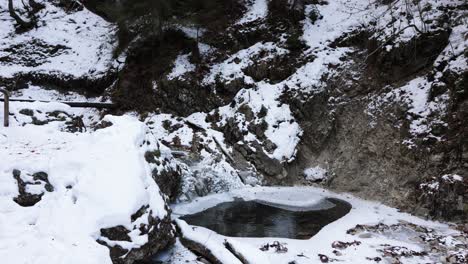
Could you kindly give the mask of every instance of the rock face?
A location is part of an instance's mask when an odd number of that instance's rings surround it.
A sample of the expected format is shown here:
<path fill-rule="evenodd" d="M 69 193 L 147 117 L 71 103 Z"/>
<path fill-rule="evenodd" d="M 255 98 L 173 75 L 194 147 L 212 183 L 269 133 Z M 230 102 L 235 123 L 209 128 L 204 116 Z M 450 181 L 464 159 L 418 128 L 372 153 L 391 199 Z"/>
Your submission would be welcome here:
<path fill-rule="evenodd" d="M 465 176 L 467 171 L 465 153 L 467 126 L 460 124 L 460 117 L 466 118 L 465 109 L 466 96 L 464 91 L 462 96 L 453 96 L 458 88 L 456 84 L 466 80 L 466 68 L 463 72 L 443 66 L 447 64 L 435 62 L 437 57 L 428 54 L 440 54 L 437 60 L 440 61 L 449 38 L 448 31 L 435 31 L 415 37 L 406 44 L 390 50 L 369 50 L 372 56 L 364 57 L 358 52 L 348 57 L 351 62 L 346 68 L 338 68 L 338 75 L 332 76 L 326 81 L 327 89 L 303 101 L 296 94 L 285 96 L 284 100 L 290 104 L 296 117 L 305 131 L 300 144 L 297 159 L 289 168 L 289 175 L 298 175 L 301 179 L 301 170 L 310 166 L 320 165 L 329 169 L 332 177 L 326 184 L 332 188 L 378 199 L 407 210 L 453 219 L 463 219 L 466 215 L 466 186 L 460 181 L 449 185 L 441 183 L 441 190 L 435 194 L 423 194 L 424 198 L 418 197 L 422 192 L 420 185 L 435 176 L 437 182 L 444 182 L 441 177 L 447 173 L 459 173 Z M 402 80 L 409 80 L 422 76 L 423 83 L 417 87 L 423 91 L 419 97 L 415 93 L 419 90 L 411 91 L 412 82 L 403 86 Z M 424 112 L 414 110 L 416 100 L 422 100 L 425 105 L 443 105 Z M 352 65 L 366 64 L 368 71 L 355 71 Z M 434 78 L 438 73 L 451 78 L 442 77 L 435 82 Z M 358 39 L 367 34 L 355 33 Z M 442 93 L 446 96 L 444 100 L 440 100 Z M 365 46 L 374 45 L 371 40 Z M 429 43 L 430 39 L 437 40 Z"/>
<path fill-rule="evenodd" d="M 433 178 L 426 182 L 421 184 L 419 192 L 416 193 L 420 195 L 418 198 L 419 202 L 429 209 L 431 215 L 435 215 L 439 217 L 451 218 L 456 219 L 464 216 L 468 207 L 467 198 L 468 200 L 467 194 L 468 184 L 467 180 L 456 174 L 448 174 L 437 178 Z"/>

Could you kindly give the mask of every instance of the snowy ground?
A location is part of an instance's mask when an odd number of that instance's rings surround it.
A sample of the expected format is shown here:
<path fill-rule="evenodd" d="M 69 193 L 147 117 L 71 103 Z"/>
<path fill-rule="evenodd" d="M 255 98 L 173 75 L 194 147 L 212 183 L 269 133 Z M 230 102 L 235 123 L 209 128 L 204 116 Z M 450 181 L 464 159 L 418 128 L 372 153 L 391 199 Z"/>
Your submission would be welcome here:
<path fill-rule="evenodd" d="M 89 129 L 89 123 L 99 120 L 96 112 L 67 106 L 59 103 L 29 103 L 11 102 L 10 128 L 0 127 L 0 258 L 3 263 L 97 263 L 111 263 L 108 248 L 97 243 L 97 238 L 107 242 L 106 237 L 101 237 L 100 229 L 121 225 L 132 231 L 129 235 L 132 241 L 112 242 L 128 249 L 144 245 L 148 240 L 147 235 L 142 235 L 138 229 L 134 229 L 130 216 L 143 206 L 149 205 L 152 216 L 162 218 L 167 214 L 164 201 L 155 182 L 152 178 L 150 168 L 144 157 L 145 151 L 157 149 L 157 143 L 145 125 L 130 115 L 120 116 L 106 116 L 104 120 L 111 122 L 112 126 L 94 131 L 68 132 L 67 125 L 76 115 L 84 115 L 84 121 Z M 28 199 L 34 197 L 35 203 L 14 202 L 19 196 Z M 135 220 L 145 224 L 145 216 Z M 46 178 L 37 176 L 40 171 Z M 0 114 L 3 118 L 3 106 Z"/>
<path fill-rule="evenodd" d="M 231 201 L 235 198 L 241 198 L 245 200 L 258 200 L 272 204 L 304 207 L 312 205 L 327 197 L 339 198 L 352 204 L 352 210 L 344 217 L 324 227 L 317 235 L 307 240 L 301 240 L 278 238 L 243 238 L 222 236 L 205 228 L 187 225 L 183 220 L 177 220 L 178 225 L 182 228 L 184 235 L 204 245 L 212 251 L 216 257 L 225 261 L 224 263 L 241 263 L 238 259 L 225 248 L 223 242 L 227 241 L 251 263 L 318 263 L 322 262 L 365 263 L 435 263 L 464 263 L 461 259 L 457 262 L 451 262 L 446 260 L 458 253 L 460 257 L 466 254 L 466 234 L 464 238 L 460 232 L 445 224 L 424 220 L 399 211 L 376 202 L 366 201 L 347 194 L 339 194 L 313 187 L 255 187 L 199 198 L 192 203 L 178 204 L 173 207 L 175 216 L 196 213 L 222 202 Z M 267 243 L 271 244 L 276 241 L 287 248 L 287 252 L 278 252 L 274 249 L 263 251 L 259 249 Z M 180 260 L 185 248 L 178 245 L 172 254 Z"/>

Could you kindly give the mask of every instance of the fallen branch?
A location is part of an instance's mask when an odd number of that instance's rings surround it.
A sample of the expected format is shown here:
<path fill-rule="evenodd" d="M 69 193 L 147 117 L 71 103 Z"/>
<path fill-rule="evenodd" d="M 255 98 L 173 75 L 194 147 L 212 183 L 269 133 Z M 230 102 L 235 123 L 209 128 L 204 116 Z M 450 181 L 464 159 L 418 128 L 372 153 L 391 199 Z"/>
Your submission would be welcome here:
<path fill-rule="evenodd" d="M 58 101 L 56 102 L 66 104 L 72 107 L 95 108 L 100 109 L 107 109 L 114 108 L 117 106 L 113 103 L 92 102 L 72 102 L 62 101 Z M 28 99 L 10 98 L 9 102 L 37 102 L 35 101 L 47 103 L 55 102 L 56 101 L 38 100 Z M 0 97 L 0 101 L 4 101 L 4 99 Z"/>
<path fill-rule="evenodd" d="M 209 261 L 214 264 L 223 264 L 209 249 L 202 244 L 192 240 L 188 239 L 182 235 L 180 238 L 180 242 L 191 251 L 203 257 Z"/>
<path fill-rule="evenodd" d="M 26 21 L 24 20 L 15 12 L 13 4 L 13 0 L 9 0 L 8 3 L 8 8 L 10 16 L 11 16 L 22 29 L 26 30 L 32 28 L 33 24 L 34 25 L 33 21 Z"/>
<path fill-rule="evenodd" d="M 227 250 L 228 250 L 244 264 L 249 264 L 249 262 L 240 252 L 236 251 L 232 244 L 225 240 L 224 243 L 225 246 Z"/>
<path fill-rule="evenodd" d="M 184 246 L 197 255 L 202 257 L 214 264 L 244 264 L 241 260 L 224 246 L 222 241 L 210 236 L 214 233 L 208 233 L 204 232 L 196 231 L 196 227 L 190 226 L 184 221 L 177 218 L 174 222 L 175 223 L 179 239 L 183 246 Z"/>
<path fill-rule="evenodd" d="M 234 162 L 234 159 L 233 158 L 228 152 L 220 143 L 214 135 L 213 137 L 212 137 L 217 145 L 225 156 L 229 158 L 228 159 L 232 162 Z"/>

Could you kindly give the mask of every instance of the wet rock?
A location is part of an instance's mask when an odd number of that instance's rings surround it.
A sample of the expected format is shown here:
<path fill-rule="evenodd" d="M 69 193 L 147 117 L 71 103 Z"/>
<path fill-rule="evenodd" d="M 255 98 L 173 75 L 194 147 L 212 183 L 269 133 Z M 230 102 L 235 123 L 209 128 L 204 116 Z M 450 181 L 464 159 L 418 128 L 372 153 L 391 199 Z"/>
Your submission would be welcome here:
<path fill-rule="evenodd" d="M 270 15 L 280 17 L 286 19 L 290 23 L 298 23 L 304 19 L 304 15 L 305 5 L 309 2 L 302 0 L 297 1 L 279 0 L 273 0 L 269 2 L 268 7 L 269 12 L 273 14 Z"/>
<path fill-rule="evenodd" d="M 257 136 L 258 139 L 264 140 L 265 147 L 269 149 L 273 149 L 277 147 L 270 144 L 274 144 L 273 143 L 267 139 L 266 140 L 265 133 L 268 128 L 268 125 L 266 121 L 262 119 L 260 120 L 262 121 L 252 122 L 250 123 L 248 127 L 249 132 L 250 132 Z M 271 143 L 267 143 L 268 140 Z M 269 146 L 266 146 L 266 144 L 269 144 Z"/>
<path fill-rule="evenodd" d="M 95 125 L 94 129 L 96 130 L 103 129 L 109 127 L 113 125 L 112 122 L 104 120 L 103 120 L 100 122 L 96 125 Z"/>
<path fill-rule="evenodd" d="M 117 227 L 106 228 L 102 228 L 100 231 L 102 237 L 106 237 L 107 239 L 119 241 L 131 241 L 130 236 L 129 238 L 128 234 L 130 231 L 123 226 L 115 226 Z"/>
<path fill-rule="evenodd" d="M 123 226 L 119 226 L 101 229 L 101 237 L 96 241 L 99 243 L 108 247 L 110 251 L 110 256 L 114 264 L 131 264 L 141 262 L 150 261 L 152 256 L 169 245 L 175 242 L 175 231 L 173 228 L 170 217 L 170 209 L 166 206 L 168 213 L 163 219 L 153 216 L 153 212 L 149 210 L 149 206 L 143 206 L 131 216 L 132 228 L 130 230 Z M 144 235 L 148 235 L 148 242 L 142 246 L 129 250 L 121 246 L 118 242 L 132 242 L 131 238 L 128 234 L 131 232 L 136 232 L 138 229 L 139 236 Z M 109 241 L 113 244 L 109 245 L 106 241 Z M 136 224 L 138 221 L 139 225 Z"/>
<path fill-rule="evenodd" d="M 270 249 L 274 249 L 274 252 L 277 253 L 284 253 L 288 252 L 288 248 L 286 247 L 286 243 L 282 243 L 278 241 L 275 241 L 271 243 L 267 243 L 263 245 L 259 248 L 262 251 L 269 251 Z"/>
<path fill-rule="evenodd" d="M 332 243 L 332 247 L 336 249 L 345 249 L 351 246 L 358 246 L 362 243 L 359 241 L 355 241 L 357 240 L 351 242 L 335 241 Z"/>
<path fill-rule="evenodd" d="M 230 143 L 233 144 L 243 139 L 244 138 L 244 134 L 238 128 L 238 126 L 236 120 L 233 118 L 229 118 L 226 123 L 224 127 L 222 129 L 225 136 L 225 140 Z"/>
<path fill-rule="evenodd" d="M 173 202 L 178 196 L 180 192 L 180 188 L 182 179 L 182 172 L 180 167 L 176 163 L 172 156 L 168 157 L 162 157 L 160 149 L 156 149 L 152 151 L 147 151 L 144 156 L 145 160 L 149 163 L 152 168 L 152 177 L 158 185 L 162 193 L 163 193 Z"/>
<path fill-rule="evenodd" d="M 244 114 L 246 122 L 247 121 L 252 121 L 254 118 L 254 114 L 252 110 L 248 104 L 242 104 L 238 109 L 239 112 L 243 114 Z"/>
<path fill-rule="evenodd" d="M 159 173 L 155 168 L 152 173 L 153 178 L 156 182 L 163 193 L 169 197 L 170 201 L 174 202 L 178 196 L 180 192 L 181 182 L 182 178 L 180 168 L 176 167 L 178 168 L 172 170 L 170 169 L 165 169 Z"/>
<path fill-rule="evenodd" d="M 264 146 L 266 151 L 271 153 L 277 148 L 276 144 L 274 144 L 271 140 L 267 139 L 264 142 Z"/>
<path fill-rule="evenodd" d="M 0 84 L 13 91 L 18 89 L 27 88 L 29 83 L 35 85 L 47 87 L 60 87 L 61 90 L 68 90 L 78 92 L 76 93 L 92 96 L 101 95 L 104 91 L 107 88 L 114 82 L 117 74 L 115 69 L 111 69 L 104 74 L 98 77 L 92 76 L 73 76 L 57 72 L 52 73 L 36 72 L 33 71 L 29 72 L 24 72 L 16 74 L 12 78 L 0 77 Z"/>
<path fill-rule="evenodd" d="M 17 182 L 18 189 L 19 195 L 13 199 L 16 203 L 24 207 L 28 207 L 33 206 L 39 202 L 42 198 L 45 192 L 50 192 L 54 191 L 54 187 L 49 182 L 47 173 L 43 172 L 38 172 L 31 175 L 27 175 L 21 176 L 22 172 L 16 169 L 13 172 L 13 176 Z M 27 191 L 28 185 L 43 185 L 44 190 L 37 193 L 31 193 Z M 24 178 L 28 180 L 24 180 Z"/>
<path fill-rule="evenodd" d="M 21 114 L 28 116 L 34 116 L 34 111 L 30 109 L 22 109 L 18 112 Z"/>
<path fill-rule="evenodd" d="M 57 111 L 48 112 L 47 115 L 49 117 L 55 118 L 56 121 L 65 121 L 68 119 L 66 118 L 71 118 L 71 115 L 66 112 L 62 111 L 61 111 L 55 110 Z"/>
<path fill-rule="evenodd" d="M 378 262 L 382 261 L 382 258 L 378 257 L 372 257 L 374 258 L 369 257 L 366 257 L 367 261 L 368 260 L 374 261 L 378 263 Z"/>
<path fill-rule="evenodd" d="M 428 208 L 431 215 L 448 219 L 465 219 L 468 215 L 468 181 L 465 177 L 455 174 L 447 174 L 442 176 L 429 179 L 419 184 L 418 192 L 418 201 Z"/>
<path fill-rule="evenodd" d="M 145 152 L 145 156 L 144 154 L 145 160 L 149 163 L 160 164 L 160 161 L 158 160 L 161 156 L 161 154 L 160 150 L 155 150 L 153 151 L 149 151 Z"/>
<path fill-rule="evenodd" d="M 48 174 L 44 172 L 37 172 L 32 175 L 32 176 L 35 181 L 43 181 L 45 183 L 45 187 L 46 191 L 50 192 L 54 191 L 54 189 L 52 185 L 50 183 L 48 179 Z"/>
<path fill-rule="evenodd" d="M 32 124 L 40 126 L 45 125 L 49 123 L 49 120 L 40 120 L 34 116 L 32 116 Z"/>
<path fill-rule="evenodd" d="M 246 160 L 250 161 L 254 165 L 256 169 L 263 173 L 267 176 L 276 178 L 276 179 L 280 180 L 286 177 L 288 173 L 284 169 L 281 163 L 277 160 L 268 156 L 263 150 L 260 144 L 254 142 L 251 146 L 244 144 L 241 145 L 237 144 L 233 147 L 243 155 Z M 250 148 L 252 147 L 256 150 L 254 151 Z"/>
<path fill-rule="evenodd" d="M 379 44 L 370 41 L 370 46 L 369 54 L 373 54 L 369 58 L 368 62 L 371 67 L 378 69 L 380 78 L 391 81 L 396 81 L 415 73 L 427 66 L 432 64 L 436 57 L 432 54 L 438 54 L 447 46 L 450 33 L 449 31 L 438 31 L 419 35 L 407 43 L 396 48 L 391 49 L 390 51 L 382 50 L 375 52 L 373 47 L 377 47 Z"/>
<path fill-rule="evenodd" d="M 251 77 L 257 82 L 262 81 L 266 81 L 273 84 L 278 83 L 286 79 L 294 73 L 297 68 L 302 64 L 301 60 L 297 59 L 289 54 L 286 56 L 278 56 L 268 60 L 257 60 L 260 62 L 255 61 L 253 64 L 248 66 L 242 70 L 246 75 Z M 289 37 L 287 44 L 289 45 L 289 49 L 299 50 L 306 45 L 298 40 L 293 40 L 293 37 Z"/>
<path fill-rule="evenodd" d="M 66 131 L 73 133 L 86 131 L 86 128 L 81 116 L 73 116 L 70 121 L 65 122 L 66 126 Z"/>
<path fill-rule="evenodd" d="M 226 103 L 230 102 L 231 100 L 237 93 L 240 89 L 250 86 L 245 83 L 244 78 L 237 78 L 233 80 L 231 80 L 227 82 L 218 77 L 216 78 L 215 79 L 215 86 L 216 92 L 220 94 L 225 99 Z"/>

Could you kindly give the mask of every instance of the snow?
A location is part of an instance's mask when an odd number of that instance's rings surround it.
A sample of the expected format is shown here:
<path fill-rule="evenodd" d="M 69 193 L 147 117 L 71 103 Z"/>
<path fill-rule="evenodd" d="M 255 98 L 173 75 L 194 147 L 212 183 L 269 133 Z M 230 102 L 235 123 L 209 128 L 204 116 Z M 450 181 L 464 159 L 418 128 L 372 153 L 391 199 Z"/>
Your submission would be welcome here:
<path fill-rule="evenodd" d="M 267 0 L 254 0 L 252 4 L 248 6 L 248 10 L 247 11 L 243 16 L 237 23 L 238 24 L 245 24 L 256 20 L 263 19 L 267 16 L 268 12 L 268 7 Z"/>
<path fill-rule="evenodd" d="M 356 0 L 337 0 L 324 3 L 306 5 L 306 18 L 303 22 L 303 33 L 302 38 L 308 46 L 308 50 L 303 54 L 312 58 L 288 78 L 280 83 L 272 84 L 264 80 L 257 82 L 243 72 L 246 68 L 279 56 L 287 55 L 289 51 L 273 42 L 259 42 L 233 54 L 223 61 L 212 65 L 210 73 L 205 76 L 203 84 L 215 86 L 217 78 L 226 84 L 236 80 L 242 82 L 246 87 L 238 92 L 234 99 L 237 105 L 227 105 L 214 110 L 210 114 L 220 113 L 222 120 L 216 124 L 222 126 L 233 119 L 245 137 L 237 144 L 246 144 L 255 152 L 253 145 L 258 142 L 262 145 L 264 152 L 271 158 L 284 162 L 290 162 L 295 159 L 298 144 L 303 131 L 294 118 L 288 105 L 279 100 L 286 90 L 312 96 L 325 90 L 326 84 L 323 77 L 333 73 L 334 66 L 344 65 L 343 57 L 356 50 L 348 47 L 329 47 L 332 43 L 345 34 L 367 27 L 383 34 L 374 37 L 384 42 L 395 31 L 408 26 L 411 22 L 402 18 L 400 22 L 394 24 L 391 15 L 403 10 L 405 6 L 402 2 L 392 5 L 384 5 Z M 373 99 L 369 105 L 369 116 L 376 109 L 392 101 L 406 103 L 410 108 L 407 118 L 410 122 L 410 138 L 403 142 L 410 147 L 414 146 L 413 138 L 421 136 L 443 140 L 431 134 L 431 126 L 436 125 L 447 126 L 440 118 L 433 118 L 446 110 L 447 94 L 440 95 L 429 102 L 429 91 L 431 84 L 422 77 L 409 82 L 404 86 Z M 455 64 L 458 70 L 466 68 L 462 53 L 465 42 L 463 38 L 466 28 L 459 25 L 452 33 L 450 39 L 454 41 L 452 53 L 460 55 L 455 60 L 451 60 L 449 65 Z M 252 1 L 245 15 L 238 23 L 247 23 L 266 16 L 264 1 Z M 260 125 L 263 121 L 268 125 L 265 135 L 268 140 L 274 144 L 274 149 L 265 150 L 265 140 L 258 138 L 247 129 L 250 124 Z M 393 44 L 398 45 L 416 37 L 419 33 L 412 27 L 399 33 Z M 246 105 L 251 109 L 254 115 L 254 120 L 248 122 L 238 110 Z M 425 19 L 438 17 L 442 14 L 434 6 Z M 312 21 L 308 13 L 318 11 L 322 18 Z M 416 27 L 422 27 L 422 17 L 415 17 L 414 22 Z M 264 106 L 268 111 L 264 118 L 256 117 Z M 441 60 L 445 61 L 451 50 L 447 47 Z M 386 43 L 384 48 L 389 52 L 394 46 Z M 417 6 L 413 5 L 411 12 L 417 14 Z M 437 5 L 453 4 L 442 0 Z M 422 1 L 421 6 L 426 6 L 426 1 Z M 369 125 L 375 125 L 372 120 Z M 389 28 L 384 27 L 390 24 Z"/>
<path fill-rule="evenodd" d="M 447 126 L 445 122 L 442 119 L 442 115 L 436 113 L 442 113 L 446 111 L 448 98 L 448 94 L 446 93 L 438 96 L 431 100 L 429 100 L 429 95 L 431 84 L 425 77 L 417 77 L 400 87 L 378 96 L 372 99 L 368 107 L 369 112 L 378 111 L 385 105 L 393 102 L 397 102 L 405 104 L 408 107 L 406 119 L 410 121 L 410 126 L 409 131 L 412 137 L 405 140 L 404 143 L 411 147 L 414 145 L 413 138 L 421 135 L 427 138 L 434 138 L 438 140 L 442 139 L 431 134 L 431 126 L 437 124 Z"/>
<path fill-rule="evenodd" d="M 351 0 L 337 0 L 333 1 L 327 1 L 329 4 L 321 5 L 306 5 L 306 15 L 316 8 L 323 18 L 318 20 L 313 23 L 308 15 L 303 26 L 303 38 L 311 49 L 321 49 L 334 40 L 339 37 L 345 32 L 349 32 L 357 28 L 367 22 L 370 18 L 370 14 L 365 11 L 369 4 L 369 1 Z"/>
<path fill-rule="evenodd" d="M 442 178 L 443 180 L 451 182 L 461 182 L 463 181 L 463 177 L 457 174 L 445 174 L 447 175 L 443 175 Z"/>
<path fill-rule="evenodd" d="M 242 70 L 248 66 L 273 58 L 274 56 L 287 54 L 288 50 L 279 47 L 272 42 L 263 43 L 259 42 L 246 49 L 241 50 L 234 54 L 224 61 L 211 67 L 210 73 L 206 75 L 203 82 L 206 84 L 214 83 L 217 78 L 221 78 L 228 83 L 233 80 L 239 78 L 244 78 L 246 83 L 254 83 L 252 78 L 245 75 Z M 260 59 L 256 57 L 263 52 L 267 52 L 267 56 L 260 58 Z"/>
<path fill-rule="evenodd" d="M 440 183 L 438 182 L 433 182 L 429 183 L 424 183 L 420 184 L 420 188 L 422 189 L 426 188 L 428 189 L 428 193 L 432 194 L 433 193 L 438 191 L 440 186 Z"/>
<path fill-rule="evenodd" d="M 304 170 L 304 175 L 307 181 L 308 180 L 313 181 L 322 180 L 326 178 L 327 176 L 327 170 L 320 167 L 321 166 L 317 166 L 315 167 L 310 167 Z"/>
<path fill-rule="evenodd" d="M 101 97 L 86 97 L 82 95 L 75 92 L 69 91 L 65 91 L 61 92 L 54 90 L 46 90 L 44 87 L 35 85 L 29 84 L 27 88 L 21 89 L 11 92 L 11 98 L 20 99 L 24 99 L 44 101 L 50 101 L 73 102 L 110 102 L 107 100 L 105 100 Z"/>
<path fill-rule="evenodd" d="M 176 219 L 177 224 L 181 230 L 183 236 L 204 246 L 210 249 L 211 253 L 222 263 L 237 264 L 243 263 L 235 257 L 227 250 L 223 244 L 223 239 L 214 232 L 208 229 L 201 227 L 192 227 L 187 224 L 183 220 Z"/>
<path fill-rule="evenodd" d="M 112 126 L 92 132 L 80 133 L 70 133 L 61 131 L 63 123 L 57 120 L 41 126 L 29 124 L 26 116 L 22 117 L 17 111 L 24 108 L 32 109 L 36 114 L 59 110 L 71 114 L 78 114 L 82 109 L 72 109 L 66 105 L 58 103 L 23 103 L 11 102 L 11 111 L 14 115 L 10 127 L 0 129 L 0 223 L 0 259 L 6 263 L 77 263 L 111 263 L 108 248 L 99 244 L 95 241 L 100 238 L 100 229 L 120 225 L 132 230 L 130 216 L 143 206 L 148 205 L 154 217 L 164 217 L 167 213 L 158 187 L 152 178 L 150 169 L 144 158 L 145 151 L 156 146 L 155 138 L 148 136 L 146 126 L 135 118 L 130 116 L 106 116 L 104 120 L 112 122 Z M 18 186 L 11 172 L 15 169 L 20 170 L 23 178 L 40 171 L 46 172 L 54 190 L 45 193 L 36 205 L 29 207 L 22 207 L 13 201 L 13 197 L 18 196 Z M 114 242 L 126 248 L 138 247 L 147 242 L 147 235 L 140 235 L 138 230 L 131 233 L 132 242 Z M 144 140 L 149 144 L 142 144 Z"/>
<path fill-rule="evenodd" d="M 443 50 L 436 60 L 434 64 L 437 65 L 444 61 L 448 61 L 446 68 L 451 70 L 457 73 L 462 74 L 468 67 L 468 60 L 464 53 L 468 44 L 468 40 L 464 37 L 468 32 L 467 26 L 462 24 L 453 28 L 449 39 L 450 44 Z"/>
<path fill-rule="evenodd" d="M 0 12 L 0 56 L 16 56 L 5 49 L 14 45 L 38 42 L 48 45 L 65 45 L 65 49 L 54 54 L 44 54 L 35 46 L 28 47 L 29 52 L 23 52 L 25 57 L 19 57 L 11 63 L 5 62 L 0 63 L 0 76 L 9 78 L 19 73 L 35 72 L 64 74 L 75 77 L 89 76 L 98 77 L 105 74 L 110 68 L 115 66 L 112 56 L 114 46 L 115 26 L 107 22 L 98 16 L 92 13 L 85 8 L 81 11 L 73 12 L 66 12 L 49 1 L 40 1 L 46 6 L 38 14 L 38 27 L 21 34 L 14 34 L 14 21 L 7 12 Z M 25 65 L 25 58 L 41 62 L 37 66 Z M 7 10 L 8 0 L 0 0 L 0 9 Z M 18 7 L 22 4 L 16 3 Z"/>
<path fill-rule="evenodd" d="M 193 39 L 198 41 L 198 38 L 202 36 L 205 32 L 205 30 L 201 28 L 191 25 L 176 25 L 176 28 L 180 29 L 186 36 Z"/>
<path fill-rule="evenodd" d="M 170 73 L 169 72 L 168 79 L 170 80 L 178 78 L 181 78 L 181 76 L 188 72 L 194 71 L 195 69 L 195 65 L 193 65 L 189 60 L 189 56 L 192 54 L 186 54 L 182 55 L 179 55 L 176 59 L 174 63 L 174 67 Z"/>
<path fill-rule="evenodd" d="M 315 5 L 325 17 L 314 24 L 307 18 L 303 27 L 304 33 L 302 37 L 309 46 L 309 50 L 305 54 L 312 54 L 315 58 L 301 67 L 287 79 L 277 84 L 271 84 L 264 81 L 256 82 L 250 77 L 245 75 L 242 70 L 249 66 L 262 61 L 267 61 L 275 56 L 286 55 L 288 51 L 275 45 L 273 42 L 257 43 L 232 55 L 223 62 L 213 65 L 210 72 L 204 79 L 205 84 L 214 83 L 217 77 L 228 83 L 236 79 L 241 79 L 246 85 L 251 84 L 255 85 L 255 89 L 243 89 L 239 91 L 234 100 L 240 103 L 233 107 L 229 105 L 217 109 L 223 119 L 217 124 L 223 126 L 229 118 L 234 118 L 240 130 L 246 132 L 246 136 L 241 143 L 251 144 L 260 140 L 246 130 L 249 124 L 238 110 L 243 103 L 247 104 L 252 110 L 256 117 L 262 108 L 266 106 L 267 113 L 263 120 L 257 118 L 252 122 L 259 124 L 264 120 L 268 125 L 265 135 L 276 147 L 273 151 L 264 151 L 271 158 L 286 162 L 294 160 L 297 150 L 297 145 L 303 132 L 299 125 L 295 120 L 288 105 L 278 102 L 286 87 L 305 93 L 315 93 L 323 91 L 324 84 L 321 77 L 330 71 L 328 65 L 337 65 L 341 63 L 340 58 L 351 50 L 347 48 L 330 49 L 326 46 L 344 33 L 357 27 L 365 20 L 371 18 L 360 16 L 350 16 L 347 7 L 352 6 L 357 9 L 365 4 L 360 1 L 337 1 L 333 1 L 326 5 Z M 263 8 L 263 1 L 255 1 L 241 21 L 252 21 L 248 18 L 253 11 L 257 15 Z M 265 57 L 256 58 L 262 50 L 267 52 Z M 308 5 L 306 12 L 310 11 L 313 5 Z M 262 16 L 254 15 L 255 19 Z"/>
<path fill-rule="evenodd" d="M 252 188 L 240 188 L 231 190 L 231 191 L 197 198 L 190 202 L 181 203 L 173 205 L 172 207 L 174 215 L 185 215 L 200 212 L 223 202 L 233 201 L 237 199 L 241 199 L 245 201 L 254 201 L 268 204 L 268 205 L 281 208 L 288 207 L 289 210 L 296 209 L 312 208 L 324 202 L 324 196 L 312 196 L 307 192 L 291 192 L 291 189 L 287 188 L 268 188 L 254 187 Z"/>
<path fill-rule="evenodd" d="M 218 77 L 228 83 L 236 79 L 242 79 L 245 84 L 254 84 L 258 87 L 255 89 L 241 89 L 234 98 L 235 101 L 246 103 L 256 115 L 260 112 L 263 106 L 267 107 L 267 112 L 264 119 L 268 125 L 265 134 L 270 141 L 277 146 L 272 153 L 265 152 L 272 158 L 282 161 L 290 161 L 295 158 L 296 148 L 302 131 L 297 122 L 295 122 L 288 105 L 279 103 L 279 97 L 287 84 L 293 86 L 295 74 L 290 80 L 276 84 L 272 84 L 263 81 L 255 83 L 251 77 L 245 75 L 242 70 L 250 65 L 271 59 L 275 56 L 286 55 L 288 51 L 270 42 L 262 43 L 259 42 L 248 48 L 240 51 L 221 63 L 213 65 L 210 72 L 204 79 L 205 84 L 213 84 Z M 211 112 L 219 111 L 222 119 L 217 125 L 224 125 L 229 118 L 235 118 L 240 130 L 247 131 L 247 123 L 242 121 L 246 119 L 238 110 L 243 104 L 238 104 L 235 106 L 227 105 L 219 108 Z M 252 142 L 258 139 L 251 134 L 245 140 Z M 267 54 L 262 57 L 256 58 L 263 50 Z M 260 123 L 262 121 L 258 119 L 254 122 Z M 310 76 L 304 75 L 304 80 Z"/>
<path fill-rule="evenodd" d="M 180 238 L 176 238 L 176 241 L 172 249 L 162 251 L 162 252 L 158 253 L 155 259 L 155 261 L 160 261 L 163 263 L 179 264 L 194 263 L 199 264 L 203 264 L 203 262 L 199 261 L 198 256 L 193 253 L 182 245 L 179 239 Z"/>
<path fill-rule="evenodd" d="M 225 259 L 234 256 L 227 251 L 222 249 L 222 242 L 227 241 L 251 263 L 290 263 L 294 261 L 301 264 L 310 263 L 320 263 L 319 254 L 323 254 L 344 263 L 376 263 L 372 258 L 382 255 L 379 251 L 382 245 L 397 246 L 397 250 L 412 250 L 417 251 L 424 250 L 424 245 L 417 242 L 418 234 L 403 228 L 390 233 L 364 233 L 358 236 L 346 231 L 358 225 L 365 225 L 384 224 L 388 225 L 409 223 L 434 230 L 439 234 L 444 234 L 448 242 L 460 233 L 446 225 L 436 222 L 423 220 L 376 202 L 363 200 L 348 194 L 339 194 L 315 187 L 256 187 L 237 190 L 228 193 L 216 194 L 197 199 L 190 203 L 178 204 L 173 207 L 175 215 L 193 214 L 223 202 L 232 201 L 234 197 L 250 200 L 255 196 L 263 196 L 267 202 L 286 197 L 297 197 L 288 201 L 288 206 L 301 206 L 305 201 L 316 202 L 328 197 L 338 198 L 349 202 L 352 206 L 351 211 L 345 216 L 326 226 L 310 239 L 304 240 L 277 238 L 248 238 L 223 236 L 205 228 L 187 225 L 183 220 L 177 220 L 178 225 L 182 225 L 183 233 L 187 232 L 191 239 L 201 242 L 210 249 L 212 247 Z M 433 263 L 439 261 L 438 256 L 425 256 L 419 257 L 415 256 L 411 258 L 401 258 L 402 263 Z M 288 251 L 284 253 L 277 253 L 273 250 L 267 251 L 259 250 L 260 246 L 277 241 L 287 247 Z M 341 255 L 335 255 L 331 246 L 335 241 L 351 242 L 357 240 L 362 244 L 351 246 L 346 249 L 340 250 Z M 460 240 L 453 243 L 460 245 Z"/>

